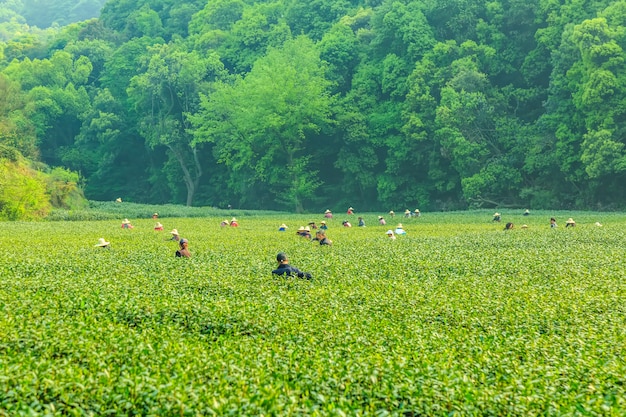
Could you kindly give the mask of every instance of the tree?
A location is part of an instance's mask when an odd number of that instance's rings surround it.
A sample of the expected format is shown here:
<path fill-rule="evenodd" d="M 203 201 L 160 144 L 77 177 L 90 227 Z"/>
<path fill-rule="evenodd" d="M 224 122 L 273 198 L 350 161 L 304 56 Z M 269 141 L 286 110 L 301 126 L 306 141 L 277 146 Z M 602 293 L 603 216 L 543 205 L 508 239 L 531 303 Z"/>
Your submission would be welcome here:
<path fill-rule="evenodd" d="M 316 41 L 322 38 L 325 32 L 329 30 L 332 25 L 349 12 L 353 5 L 354 1 L 344 0 L 312 0 L 304 2 L 297 0 L 285 0 L 284 13 L 293 33 L 298 34 L 305 34 L 312 39 Z"/>
<path fill-rule="evenodd" d="M 337 23 L 333 28 L 328 31 L 318 45 L 320 49 L 321 58 L 328 64 L 327 77 L 334 85 L 334 90 L 342 94 L 346 94 L 349 90 L 354 71 L 359 62 L 359 56 L 363 51 L 355 33 L 352 28 L 343 23 Z"/>
<path fill-rule="evenodd" d="M 127 92 L 137 114 L 139 123 L 138 130 L 152 149 L 161 146 L 166 147 L 171 155 L 178 163 L 187 192 L 186 203 L 191 206 L 203 172 L 203 168 L 198 152 L 198 146 L 193 142 L 188 116 L 196 112 L 199 105 L 199 95 L 207 81 L 223 76 L 223 66 L 215 54 L 204 58 L 197 51 L 187 52 L 179 42 L 152 46 L 144 63 L 145 71 L 131 79 Z"/>
<path fill-rule="evenodd" d="M 282 4 L 278 2 L 259 3 L 243 6 L 240 2 L 223 2 L 209 2 L 203 11 L 196 16 L 190 24 L 192 38 L 195 43 L 194 49 L 212 49 L 217 51 L 225 66 L 230 72 L 242 74 L 249 71 L 256 60 L 263 56 L 269 47 L 279 47 L 287 40 L 291 38 L 291 31 L 283 16 Z"/>
<path fill-rule="evenodd" d="M 624 195 L 619 185 L 623 180 L 624 137 L 626 131 L 621 122 L 626 116 L 626 108 L 624 104 L 626 73 L 623 64 L 626 59 L 623 31 L 625 2 L 617 2 L 606 8 L 598 17 L 584 20 L 579 24 L 569 26 L 562 35 L 562 40 L 553 56 L 553 71 L 547 108 L 549 113 L 543 118 L 543 126 L 549 127 L 554 133 L 554 147 L 561 174 L 577 192 L 575 198 L 566 196 L 560 199 L 574 205 L 587 207 L 594 203 L 610 203 Z"/>
<path fill-rule="evenodd" d="M 206 4 L 206 0 L 187 0 L 183 2 L 175 0 L 108 0 L 102 8 L 100 17 L 105 26 L 121 34 L 128 39 L 145 36 L 152 37 L 161 37 L 167 41 L 174 39 L 174 35 L 183 36 L 187 34 L 187 26 L 194 13 L 200 10 Z"/>
<path fill-rule="evenodd" d="M 192 120 L 196 130 L 195 139 L 197 143 L 212 142 L 221 162 L 227 164 L 235 175 L 242 171 L 252 173 L 254 181 L 262 184 L 281 206 L 290 205 L 298 211 L 302 211 L 307 200 L 320 184 L 316 172 L 309 163 L 315 144 L 309 143 L 309 137 L 330 121 L 330 115 L 332 100 L 328 92 L 329 84 L 324 77 L 324 68 L 315 45 L 304 35 L 287 42 L 280 48 L 270 48 L 267 55 L 256 62 L 249 74 L 232 85 L 218 84 L 210 94 L 203 95 L 201 110 Z"/>
<path fill-rule="evenodd" d="M 92 67 L 88 58 L 83 56 L 74 59 L 71 54 L 64 51 L 56 51 L 50 59 L 36 60 L 13 61 L 3 72 L 9 77 L 19 82 L 25 93 L 26 99 L 22 114 L 27 117 L 34 127 L 41 155 L 45 162 L 55 166 L 61 164 L 61 148 L 72 144 L 79 130 L 83 113 L 89 109 L 90 105 L 89 97 L 84 85 L 88 80 Z"/>
<path fill-rule="evenodd" d="M 17 82 L 0 73 L 0 95 L 3 99 L 0 103 L 0 144 L 15 148 L 28 158 L 34 159 L 38 159 L 39 155 L 39 150 L 37 146 L 37 139 L 35 135 L 35 127 L 30 119 L 28 114 L 25 110 L 27 99 L 25 94 L 21 89 Z"/>

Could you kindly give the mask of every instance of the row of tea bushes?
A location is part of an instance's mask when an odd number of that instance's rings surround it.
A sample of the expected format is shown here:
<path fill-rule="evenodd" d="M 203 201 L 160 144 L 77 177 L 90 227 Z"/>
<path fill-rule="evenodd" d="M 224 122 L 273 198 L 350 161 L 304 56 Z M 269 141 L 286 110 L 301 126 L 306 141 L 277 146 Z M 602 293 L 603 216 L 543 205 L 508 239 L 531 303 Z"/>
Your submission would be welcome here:
<path fill-rule="evenodd" d="M 483 212 L 430 214 L 403 222 L 409 234 L 392 242 L 384 235 L 386 228 L 369 221 L 367 228 L 342 228 L 340 216 L 329 222 L 333 247 L 323 247 L 295 236 L 295 228 L 313 217 L 306 215 L 239 216 L 240 228 L 220 228 L 221 216 L 201 218 L 163 218 L 166 228 L 178 228 L 190 242 L 192 259 L 175 259 L 176 242 L 165 241 L 168 232 L 154 232 L 152 219 L 138 219 L 133 230 L 121 230 L 119 220 L 1 224 L 0 243 L 0 415 L 335 415 L 622 415 L 626 413 L 626 279 L 625 218 L 618 214 L 576 213 L 577 228 L 550 230 L 543 214 L 523 219 L 531 227 L 504 231 Z M 272 277 L 276 252 L 287 251 L 294 265 L 313 274 L 313 281 Z M 112 242 L 109 250 L 92 247 L 102 235 Z M 276 232 L 282 221 L 291 226 L 287 233 Z M 600 215 L 604 227 L 592 226 Z M 572 214 L 557 213 L 560 219 Z"/>

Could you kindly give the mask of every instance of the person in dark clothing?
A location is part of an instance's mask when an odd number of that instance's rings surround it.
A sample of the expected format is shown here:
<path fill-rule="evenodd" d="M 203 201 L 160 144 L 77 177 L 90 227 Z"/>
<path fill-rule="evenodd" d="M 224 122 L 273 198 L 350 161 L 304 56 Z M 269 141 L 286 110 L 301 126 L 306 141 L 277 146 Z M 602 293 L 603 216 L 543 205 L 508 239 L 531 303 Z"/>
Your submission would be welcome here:
<path fill-rule="evenodd" d="M 318 241 L 320 245 L 328 245 L 328 246 L 332 245 L 332 240 L 328 239 L 324 231 L 322 230 L 317 230 L 315 238 L 312 239 L 312 241 Z"/>
<path fill-rule="evenodd" d="M 184 238 L 181 238 L 179 242 L 180 249 L 175 252 L 175 257 L 180 257 L 189 258 L 192 256 L 191 255 L 188 248 L 188 240 Z"/>
<path fill-rule="evenodd" d="M 308 227 L 301 226 L 296 233 L 296 235 L 302 237 L 306 238 L 310 240 L 311 238 L 310 228 L 307 226 Z"/>
<path fill-rule="evenodd" d="M 333 244 L 331 240 L 326 237 L 326 235 L 323 235 L 319 241 L 320 245 L 325 246 L 323 245 L 330 246 Z"/>
<path fill-rule="evenodd" d="M 283 252 L 279 252 L 276 257 L 278 264 L 277 269 L 273 270 L 271 273 L 280 276 L 296 276 L 299 278 L 312 279 L 311 273 L 301 271 L 297 268 L 289 264 L 289 261 L 286 254 Z"/>

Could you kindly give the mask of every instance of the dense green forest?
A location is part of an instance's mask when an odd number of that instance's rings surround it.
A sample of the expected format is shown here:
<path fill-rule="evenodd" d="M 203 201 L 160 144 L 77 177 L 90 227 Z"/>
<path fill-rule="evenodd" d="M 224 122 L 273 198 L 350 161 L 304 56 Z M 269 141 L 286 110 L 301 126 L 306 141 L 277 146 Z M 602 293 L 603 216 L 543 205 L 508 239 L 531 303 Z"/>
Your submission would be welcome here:
<path fill-rule="evenodd" d="M 108 0 L 96 19 L 35 31 L 3 31 L 0 52 L 0 144 L 17 150 L 29 160 L 79 173 L 88 199 L 111 200 L 121 196 L 125 201 L 311 211 L 352 206 L 361 211 L 399 209 L 445 210 L 481 207 L 616 209 L 626 208 L 626 64 L 626 1 L 590 0 L 307 0 Z M 91 8 L 98 1 L 64 2 Z M 4 4 L 42 3 L 15 0 Z"/>

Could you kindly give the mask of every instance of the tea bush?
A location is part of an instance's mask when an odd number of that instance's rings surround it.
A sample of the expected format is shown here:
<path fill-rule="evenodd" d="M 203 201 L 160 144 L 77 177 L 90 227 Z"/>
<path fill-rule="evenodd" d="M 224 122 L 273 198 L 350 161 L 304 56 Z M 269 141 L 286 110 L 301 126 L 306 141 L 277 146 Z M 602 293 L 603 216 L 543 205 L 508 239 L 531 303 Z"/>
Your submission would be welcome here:
<path fill-rule="evenodd" d="M 54 221 L 74 221 L 97 220 L 110 220 L 124 218 L 151 218 L 153 213 L 158 213 L 160 218 L 171 217 L 184 217 L 188 218 L 197 217 L 205 217 L 222 216 L 228 220 L 235 215 L 242 215 L 253 217 L 272 215 L 276 215 L 278 212 L 262 211 L 240 210 L 231 209 L 227 210 L 214 207 L 190 207 L 182 205 L 169 204 L 163 205 L 150 205 L 127 202 L 122 201 L 121 203 L 96 201 L 89 201 L 89 207 L 85 209 L 71 210 L 55 209 L 47 216 L 47 220 Z"/>
<path fill-rule="evenodd" d="M 249 214 L 233 212 L 241 222 L 238 228 L 220 228 L 223 213 L 201 217 L 163 217 L 164 232 L 153 231 L 153 220 L 121 212 L 116 220 L 1 224 L 0 242 L 0 415 L 329 415 L 624 415 L 626 411 L 626 260 L 625 217 L 619 213 L 534 213 L 527 218 L 516 212 L 503 212 L 502 224 L 493 224 L 490 211 L 426 213 L 419 219 L 388 218 L 388 226 L 378 226 L 375 213 L 364 214 L 368 227 L 341 228 L 342 215 L 330 221 L 328 235 L 335 245 L 325 248 L 294 235 L 298 226 L 322 219 L 321 215 Z M 294 265 L 313 274 L 313 281 L 271 276 L 277 251 L 286 251 Z M 174 258 L 176 243 L 166 240 L 172 227 L 190 240 L 191 259 Z M 391 242 L 384 233 L 401 221 L 408 233 Z M 111 242 L 110 250 L 93 247 L 100 236 Z M 120 229 L 122 217 L 132 218 L 135 229 Z M 571 216 L 578 222 L 575 228 L 565 229 L 564 220 Z M 555 214 L 560 226 L 551 230 L 547 219 Z M 517 224 L 513 231 L 502 230 L 508 220 Z M 290 227 L 286 233 L 276 231 L 283 221 Z"/>

